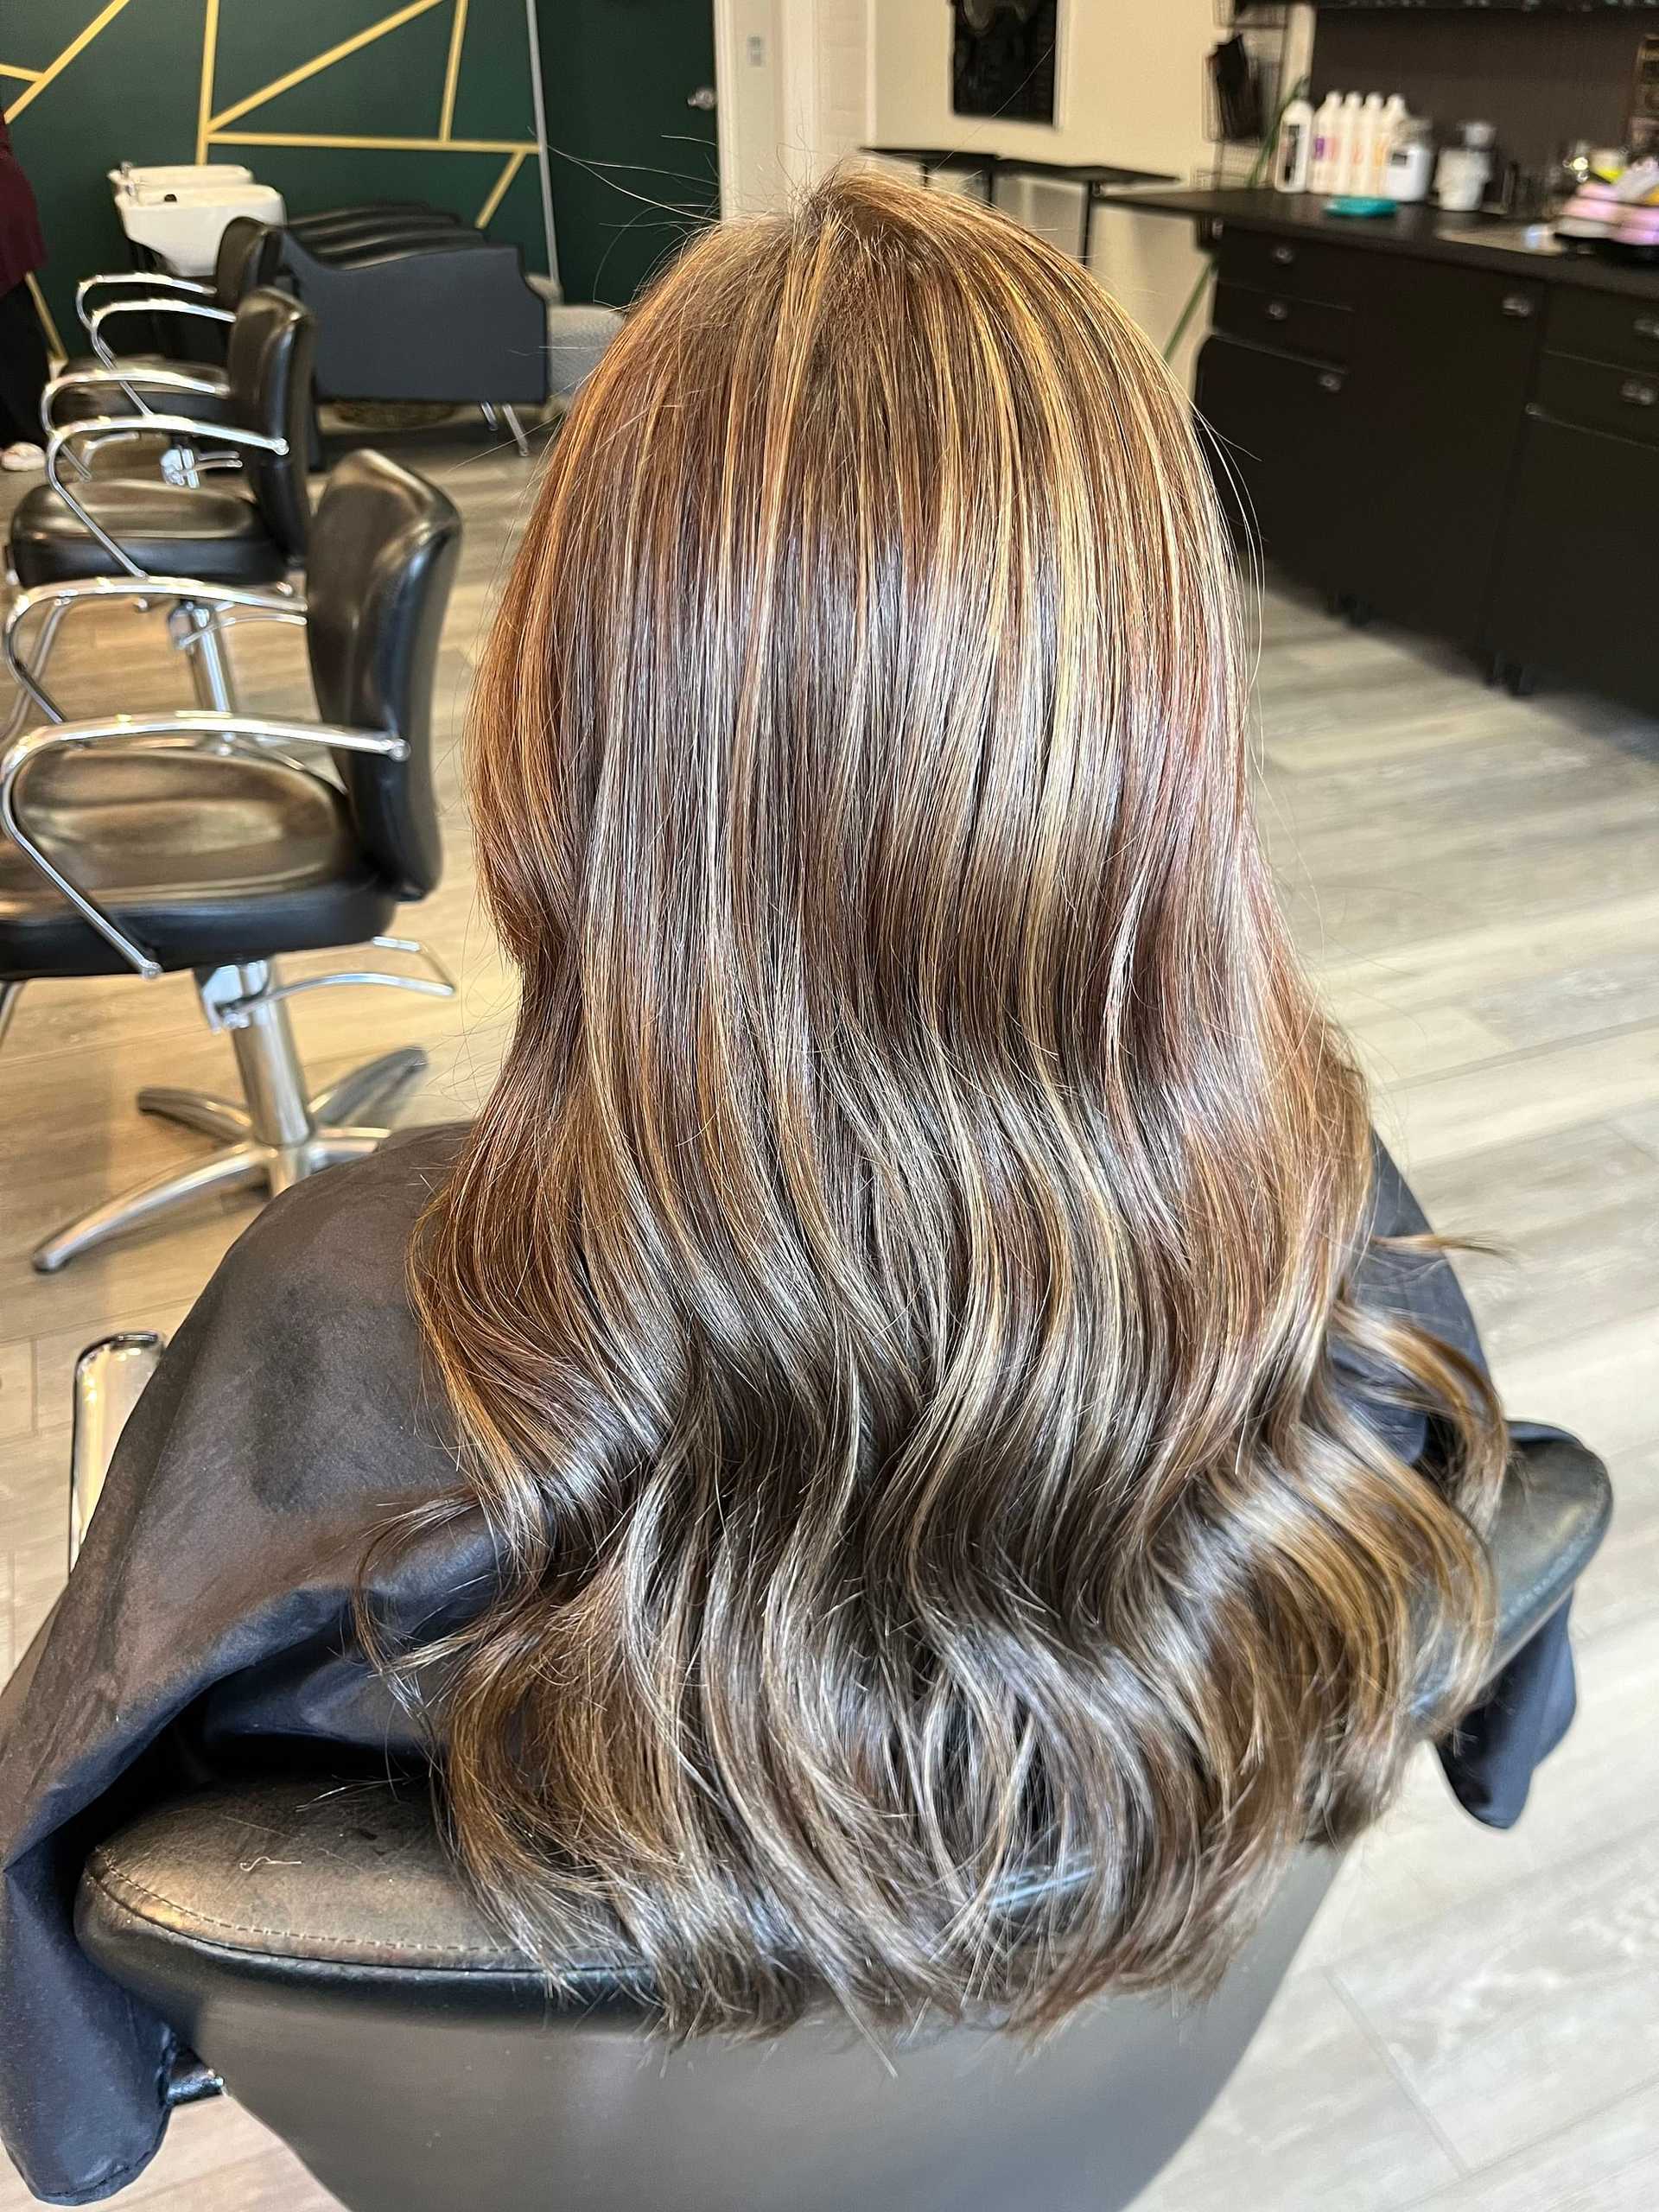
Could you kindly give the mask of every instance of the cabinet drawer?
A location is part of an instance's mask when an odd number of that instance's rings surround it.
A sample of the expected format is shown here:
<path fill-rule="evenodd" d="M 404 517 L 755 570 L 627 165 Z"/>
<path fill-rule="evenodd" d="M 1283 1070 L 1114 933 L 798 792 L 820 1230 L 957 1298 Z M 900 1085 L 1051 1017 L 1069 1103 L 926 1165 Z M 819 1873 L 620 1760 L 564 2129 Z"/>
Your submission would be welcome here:
<path fill-rule="evenodd" d="M 1535 417 L 1527 427 L 1504 547 L 1483 639 L 1496 652 L 1589 684 L 1651 714 L 1659 710 L 1659 658 L 1653 651 L 1653 609 L 1659 601 L 1659 546 L 1655 543 L 1652 518 L 1659 510 L 1659 448 L 1634 446 L 1592 431 Z"/>
<path fill-rule="evenodd" d="M 1219 275 L 1223 282 L 1273 292 L 1280 297 L 1342 306 L 1351 305 L 1359 288 L 1354 273 L 1355 253 L 1319 242 L 1309 242 L 1229 227 L 1223 229 L 1219 251 Z"/>
<path fill-rule="evenodd" d="M 1659 445 L 1659 362 L 1649 372 L 1615 366 L 1596 361 L 1546 354 L 1536 386 L 1536 405 L 1551 418 L 1577 426 L 1615 432 L 1623 436 Z"/>
<path fill-rule="evenodd" d="M 1551 351 L 1659 372 L 1659 289 L 1651 301 L 1565 286 L 1558 288 L 1551 305 L 1545 343 Z"/>
<path fill-rule="evenodd" d="M 1341 364 L 1350 360 L 1352 313 L 1346 308 L 1304 300 L 1224 281 L 1217 285 L 1213 314 L 1214 327 L 1228 335 L 1308 359 Z"/>

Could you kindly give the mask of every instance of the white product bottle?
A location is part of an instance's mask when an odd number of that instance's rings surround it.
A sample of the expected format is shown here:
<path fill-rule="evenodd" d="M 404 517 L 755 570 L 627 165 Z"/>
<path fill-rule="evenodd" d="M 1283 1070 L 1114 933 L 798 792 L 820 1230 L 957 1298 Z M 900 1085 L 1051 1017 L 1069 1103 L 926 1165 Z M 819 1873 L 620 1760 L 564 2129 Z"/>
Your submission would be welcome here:
<path fill-rule="evenodd" d="M 1366 188 L 1374 196 L 1387 196 L 1389 187 L 1389 168 L 1395 146 L 1408 119 L 1408 112 L 1404 98 L 1396 92 L 1389 96 L 1384 105 L 1376 141 L 1372 174 Z"/>
<path fill-rule="evenodd" d="M 1282 113 L 1275 152 L 1273 175 L 1274 189 L 1284 194 L 1300 194 L 1307 188 L 1314 111 L 1306 99 L 1299 95 L 1287 103 Z"/>
<path fill-rule="evenodd" d="M 1344 98 L 1338 114 L 1334 135 L 1334 173 L 1332 188 L 1338 196 L 1353 191 L 1354 164 L 1362 124 L 1362 98 L 1357 92 L 1351 92 Z"/>
<path fill-rule="evenodd" d="M 1335 189 L 1336 166 L 1335 151 L 1337 124 L 1343 95 L 1334 90 L 1325 95 L 1314 118 L 1308 188 L 1317 194 L 1329 194 Z"/>
<path fill-rule="evenodd" d="M 1366 95 L 1356 131 L 1356 150 L 1352 159 L 1349 192 L 1361 195 L 1374 195 L 1377 188 L 1373 181 L 1379 172 L 1382 138 L 1383 100 L 1380 92 L 1373 92 Z"/>

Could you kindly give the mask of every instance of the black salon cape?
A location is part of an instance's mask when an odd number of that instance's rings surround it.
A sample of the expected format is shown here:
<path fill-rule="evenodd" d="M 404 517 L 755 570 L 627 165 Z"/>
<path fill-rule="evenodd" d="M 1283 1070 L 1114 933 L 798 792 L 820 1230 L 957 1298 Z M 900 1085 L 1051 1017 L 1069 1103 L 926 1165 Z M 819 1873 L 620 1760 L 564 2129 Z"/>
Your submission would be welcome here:
<path fill-rule="evenodd" d="M 181 1785 L 277 1760 L 340 1775 L 419 1758 L 408 1723 L 353 1646 L 350 1592 L 367 1538 L 392 1506 L 454 1490 L 457 1473 L 447 1414 L 423 1368 L 404 1289 L 404 1255 L 414 1219 L 454 1156 L 462 1132 L 449 1128 L 403 1135 L 369 1160 L 305 1181 L 264 1209 L 232 1250 L 183 1326 L 128 1425 L 76 1569 L 0 1702 L 0 2133 L 37 2196 L 71 2204 L 111 2194 L 137 2174 L 158 2147 L 167 2119 L 161 2092 L 173 2044 L 163 2022 L 104 1975 L 78 1949 L 71 1918 L 79 1872 L 92 1844 L 136 1809 Z M 1563 1613 L 1508 1672 L 1503 1692 L 1443 1755 L 1460 1799 L 1476 1815 L 1504 1824 L 1521 1808 L 1531 1769 L 1571 1718 L 1571 1679 Z M 476 1521 L 454 1527 L 373 1583 L 393 1630 L 460 1620 L 488 1592 L 492 1558 Z M 1401 1311 L 1478 1357 L 1472 1320 L 1445 1262 L 1370 1252 L 1359 1275 L 1368 1301 Z M 1376 1228 L 1384 1234 L 1421 1230 L 1423 1219 L 1388 1158 L 1379 1153 Z M 1373 1412 L 1409 1458 L 1424 1448 L 1421 1418 Z"/>

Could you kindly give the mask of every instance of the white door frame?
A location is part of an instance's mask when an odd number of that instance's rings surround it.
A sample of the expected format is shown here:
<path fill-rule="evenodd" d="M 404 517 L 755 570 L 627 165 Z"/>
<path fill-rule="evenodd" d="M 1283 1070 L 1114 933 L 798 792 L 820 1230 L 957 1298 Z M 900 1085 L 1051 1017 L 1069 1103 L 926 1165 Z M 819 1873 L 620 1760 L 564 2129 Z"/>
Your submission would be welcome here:
<path fill-rule="evenodd" d="M 559 267 L 550 170 L 538 28 L 535 0 L 524 0 L 528 46 L 537 152 L 548 273 L 556 286 L 559 282 Z"/>
<path fill-rule="evenodd" d="M 738 105 L 734 92 L 740 66 L 735 0 L 712 0 L 716 99 L 715 119 L 720 207 L 722 216 L 729 216 L 741 204 L 739 155 L 734 128 L 730 127 Z"/>
<path fill-rule="evenodd" d="M 822 165 L 820 0 L 712 0 L 716 69 L 719 175 L 722 213 L 730 215 L 777 204 L 782 192 L 809 181 Z M 766 37 L 769 85 L 764 143 L 744 143 L 743 130 L 760 131 L 759 105 L 739 91 L 751 67 L 743 51 L 747 39 L 758 35 Z M 860 137 L 868 136 L 868 114 Z"/>

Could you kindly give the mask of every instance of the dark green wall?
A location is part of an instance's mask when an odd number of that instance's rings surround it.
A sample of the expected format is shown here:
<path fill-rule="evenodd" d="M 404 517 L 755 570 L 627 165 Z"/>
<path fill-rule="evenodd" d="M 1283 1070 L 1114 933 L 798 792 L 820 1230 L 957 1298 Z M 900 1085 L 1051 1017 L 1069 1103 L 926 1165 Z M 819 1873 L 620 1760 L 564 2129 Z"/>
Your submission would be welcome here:
<path fill-rule="evenodd" d="M 0 78 L 0 97 L 14 117 L 13 142 L 40 200 L 50 257 L 41 287 L 65 343 L 78 350 L 72 297 L 79 276 L 128 263 L 105 173 L 125 159 L 143 164 L 196 160 L 203 61 L 213 12 L 207 0 L 0 0 L 0 63 L 48 73 L 100 16 L 106 18 L 88 42 L 39 89 L 17 78 Z M 243 163 L 282 193 L 294 214 L 372 198 L 424 198 L 474 220 L 489 199 L 512 152 L 466 150 L 464 146 L 401 149 L 360 144 L 331 147 L 226 143 L 238 136 L 438 138 L 456 0 L 435 0 L 419 15 L 211 133 L 206 158 Z M 216 116 L 318 55 L 400 11 L 409 0 L 219 0 L 209 111 Z M 533 104 L 523 0 L 467 0 L 449 139 L 508 148 L 534 143 Z M 537 160 L 527 153 L 488 226 L 492 236 L 519 244 L 531 269 L 546 268 Z"/>
<path fill-rule="evenodd" d="M 715 116 L 687 105 L 687 93 L 715 79 L 711 0 L 537 0 L 550 183 L 561 278 L 566 298 L 626 305 L 649 275 L 682 244 L 688 232 L 719 212 Z"/>

